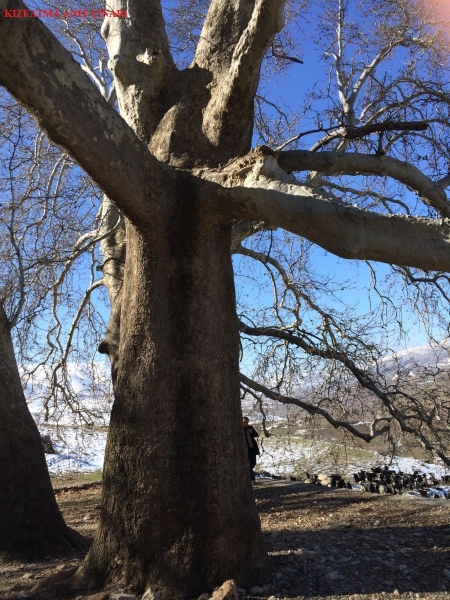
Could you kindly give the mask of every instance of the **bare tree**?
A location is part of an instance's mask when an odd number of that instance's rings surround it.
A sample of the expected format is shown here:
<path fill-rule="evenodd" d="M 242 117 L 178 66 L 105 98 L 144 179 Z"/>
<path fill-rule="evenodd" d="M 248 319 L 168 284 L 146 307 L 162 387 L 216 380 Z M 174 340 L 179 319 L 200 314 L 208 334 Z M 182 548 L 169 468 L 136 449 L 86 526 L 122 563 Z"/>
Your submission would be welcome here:
<path fill-rule="evenodd" d="M 171 52 L 160 1 L 128 4 L 129 20 L 109 14 L 102 25 L 121 113 L 120 117 L 68 52 L 37 19 L 1 19 L 0 83 L 33 112 L 52 140 L 66 149 L 126 216 L 126 259 L 121 292 L 120 323 L 114 346 L 106 346 L 114 367 L 115 396 L 106 455 L 101 523 L 90 552 L 75 578 L 82 584 L 97 585 L 121 581 L 141 591 L 149 585 L 173 599 L 192 597 L 232 576 L 243 586 L 262 581 L 267 572 L 267 562 L 247 473 L 240 421 L 238 353 L 238 334 L 230 250 L 232 225 L 237 221 L 256 222 L 295 233 L 341 257 L 385 262 L 408 268 L 448 272 L 450 264 L 448 221 L 450 206 L 445 191 L 448 182 L 442 158 L 415 166 L 408 161 L 408 130 L 418 135 L 431 127 L 428 113 L 418 119 L 415 109 L 398 119 L 374 106 L 370 122 L 354 119 L 356 100 L 366 81 L 376 82 L 377 53 L 371 63 L 343 60 L 343 37 L 328 33 L 338 80 L 339 112 L 328 109 L 337 120 L 314 148 L 276 151 L 261 146 L 250 152 L 255 102 L 263 59 L 283 26 L 283 0 L 211 1 L 203 23 L 191 65 L 178 69 Z M 354 177 L 362 174 L 396 181 L 417 193 L 414 208 L 396 215 L 383 204 L 354 206 L 346 196 Z M 408 15 L 409 3 L 382 2 L 382 9 L 393 16 L 390 37 L 398 26 L 402 40 L 398 45 L 385 40 L 382 26 L 378 33 L 388 55 L 396 48 L 428 47 L 429 56 L 435 52 L 431 29 L 401 25 Z M 445 112 L 446 92 L 433 83 L 427 86 L 440 105 Z M 366 376 L 338 354 L 357 378 Z M 20 0 L 10 0 L 6 9 L 24 9 Z M 125 9 L 123 2 L 113 0 L 109 10 Z M 293 177 L 292 171 L 309 173 L 302 182 Z M 336 8 L 341 24 L 346 13 L 339 4 Z M 419 28 L 419 43 L 409 31 Z M 372 143 L 370 135 L 377 135 L 376 149 Z M 389 90 L 388 81 L 379 85 Z"/>
<path fill-rule="evenodd" d="M 97 214 L 102 194 L 67 155 L 50 143 L 43 132 L 37 129 L 33 120 L 4 90 L 1 95 L 0 213 L 0 299 L 2 306 L 2 350 L 3 360 L 2 419 L 5 428 L 2 435 L 4 492 L 2 496 L 2 533 L 0 544 L 2 560 L 69 554 L 76 548 L 86 548 L 85 542 L 65 525 L 54 498 L 39 433 L 27 407 L 22 386 L 33 390 L 33 400 L 41 400 L 43 410 L 37 416 L 40 427 L 52 426 L 52 438 L 65 439 L 65 428 L 59 424 L 68 412 L 71 421 L 90 425 L 99 415 L 92 402 L 87 407 L 83 401 L 89 389 L 72 386 L 73 367 L 87 376 L 92 394 L 99 400 L 109 392 L 109 381 L 103 381 L 102 370 L 93 361 L 104 327 L 103 318 L 92 298 L 109 276 L 99 276 L 99 270 L 107 271 L 112 267 L 102 267 L 97 248 L 99 242 L 104 245 L 123 228 L 123 220 L 114 208 L 104 206 Z M 85 67 L 109 101 L 114 102 L 112 89 L 105 79 L 103 69 L 98 76 L 92 66 L 93 52 L 85 50 L 74 32 L 68 30 L 70 43 L 76 43 Z M 13 349 L 13 342 L 20 362 L 20 375 Z"/>

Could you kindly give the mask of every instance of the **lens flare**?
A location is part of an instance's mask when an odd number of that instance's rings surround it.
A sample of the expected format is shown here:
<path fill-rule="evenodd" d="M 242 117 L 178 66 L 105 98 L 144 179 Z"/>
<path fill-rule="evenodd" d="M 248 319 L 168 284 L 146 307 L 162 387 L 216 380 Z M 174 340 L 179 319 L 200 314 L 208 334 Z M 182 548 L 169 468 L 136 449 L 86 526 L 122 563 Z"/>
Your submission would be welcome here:
<path fill-rule="evenodd" d="M 435 40 L 439 42 L 448 48 L 450 41 L 450 0 L 413 0 L 412 5 L 419 14 L 427 29 L 429 29 L 433 32 Z"/>
<path fill-rule="evenodd" d="M 427 19 L 433 20 L 438 23 L 448 21 L 450 18 L 450 0 L 416 0 L 412 2 L 414 3 L 422 15 Z"/>

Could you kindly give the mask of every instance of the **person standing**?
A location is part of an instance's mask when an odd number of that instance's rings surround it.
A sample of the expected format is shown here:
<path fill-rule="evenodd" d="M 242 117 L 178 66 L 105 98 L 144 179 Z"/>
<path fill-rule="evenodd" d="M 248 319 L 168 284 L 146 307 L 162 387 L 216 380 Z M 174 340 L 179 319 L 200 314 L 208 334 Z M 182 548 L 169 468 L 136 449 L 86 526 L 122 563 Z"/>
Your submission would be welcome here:
<path fill-rule="evenodd" d="M 256 458 L 260 453 L 257 443 L 255 438 L 258 437 L 258 434 L 254 428 L 249 424 L 249 420 L 247 417 L 243 417 L 244 436 L 246 441 L 248 456 L 250 475 L 251 480 L 254 485 L 255 481 L 255 477 L 254 468 L 256 465 Z"/>

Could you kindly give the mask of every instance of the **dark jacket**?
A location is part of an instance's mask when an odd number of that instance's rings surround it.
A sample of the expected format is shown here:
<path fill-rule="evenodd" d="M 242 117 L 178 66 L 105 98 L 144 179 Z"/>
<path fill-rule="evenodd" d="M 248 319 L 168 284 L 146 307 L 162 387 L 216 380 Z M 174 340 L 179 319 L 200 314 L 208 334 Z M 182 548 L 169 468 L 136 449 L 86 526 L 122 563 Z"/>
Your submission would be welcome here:
<path fill-rule="evenodd" d="M 255 438 L 258 437 L 258 433 L 256 431 L 253 427 L 249 425 L 250 426 L 244 427 L 244 435 L 246 442 L 248 453 L 254 455 L 259 455 L 260 453 L 257 443 Z M 251 439 L 252 439 L 253 447 L 250 447 L 248 442 L 247 435 L 247 431 L 251 432 L 250 433 Z"/>

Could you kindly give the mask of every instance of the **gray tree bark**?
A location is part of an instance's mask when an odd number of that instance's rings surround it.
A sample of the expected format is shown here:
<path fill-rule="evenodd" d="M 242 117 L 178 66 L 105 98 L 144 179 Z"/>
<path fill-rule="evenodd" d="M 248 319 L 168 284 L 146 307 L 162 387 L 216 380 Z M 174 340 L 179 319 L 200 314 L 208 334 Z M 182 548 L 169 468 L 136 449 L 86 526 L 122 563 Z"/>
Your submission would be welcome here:
<path fill-rule="evenodd" d="M 87 545 L 79 534 L 67 527 L 56 502 L 47 467 L 40 435 L 28 408 L 23 392 L 10 332 L 9 321 L 0 303 L 0 503 L 0 562 L 41 559 L 47 556 L 60 557 L 73 555 L 75 549 L 86 549 Z"/>
<path fill-rule="evenodd" d="M 78 577 L 94 585 L 102 584 L 106 577 L 143 589 L 149 585 L 172 598 L 187 598 L 233 576 L 242 585 L 248 586 L 265 579 L 267 564 L 250 486 L 241 429 L 238 381 L 238 334 L 234 311 L 233 277 L 230 258 L 230 226 L 206 230 L 196 208 L 195 190 L 189 189 L 188 182 L 180 181 L 179 193 L 172 206 L 175 213 L 164 229 L 145 236 L 127 223 L 127 249 L 120 329 L 120 346 L 118 371 L 104 470 L 104 496 L 100 529 Z M 147 290 L 145 303 L 135 290 Z"/>

